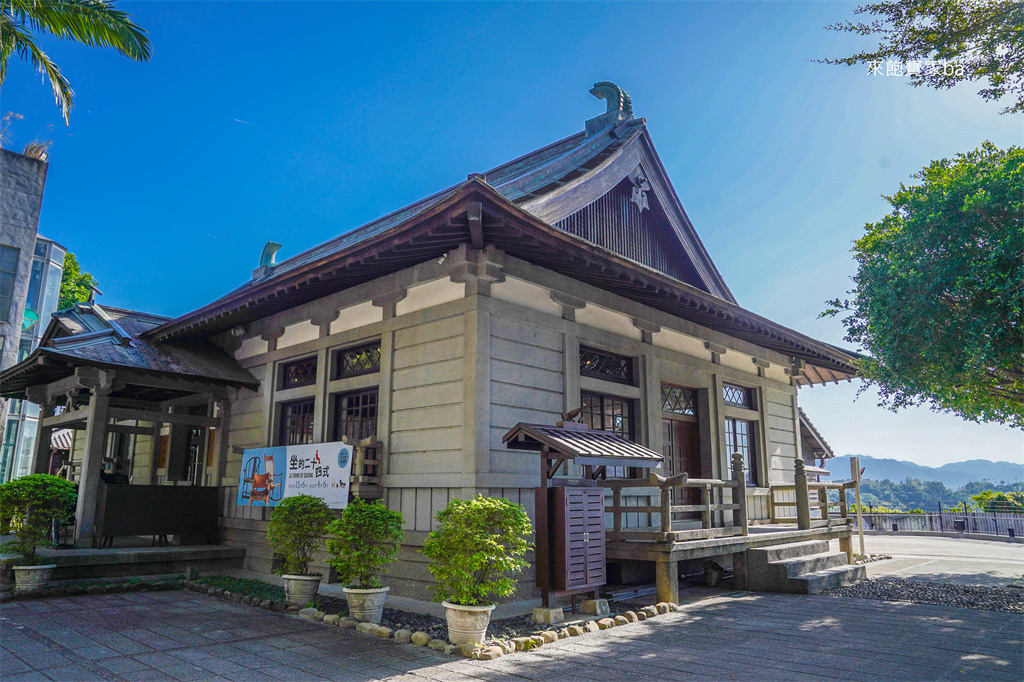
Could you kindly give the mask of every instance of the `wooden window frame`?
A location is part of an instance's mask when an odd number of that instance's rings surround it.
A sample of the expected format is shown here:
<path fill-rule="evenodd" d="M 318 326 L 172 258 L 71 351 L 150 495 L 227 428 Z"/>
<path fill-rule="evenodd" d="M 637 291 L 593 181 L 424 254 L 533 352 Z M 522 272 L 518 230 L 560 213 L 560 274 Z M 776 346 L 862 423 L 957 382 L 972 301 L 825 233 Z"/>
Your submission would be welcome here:
<path fill-rule="evenodd" d="M 319 369 L 318 355 L 312 355 L 301 358 L 295 359 L 280 363 L 278 386 L 281 391 L 315 385 L 317 381 L 317 376 Z M 289 368 L 297 365 L 301 363 L 308 363 L 312 361 L 313 369 L 311 378 L 300 383 L 296 383 L 288 384 L 287 379 Z"/>
<path fill-rule="evenodd" d="M 340 441 L 345 434 L 341 433 L 341 425 L 350 421 L 346 419 L 341 419 L 342 402 L 345 399 L 374 393 L 375 400 L 372 404 L 374 413 L 372 420 L 373 424 L 372 433 L 359 436 L 353 436 L 356 442 L 350 441 L 353 446 L 357 441 L 370 435 L 375 437 L 379 421 L 380 397 L 379 387 L 374 386 L 361 389 L 336 393 L 331 395 L 331 402 L 332 418 L 331 431 L 333 435 L 332 441 Z M 369 417 L 360 415 L 357 420 L 362 423 L 370 421 Z M 356 409 L 363 410 L 368 405 L 359 405 Z"/>
<path fill-rule="evenodd" d="M 380 362 L 381 343 L 379 339 L 376 341 L 347 347 L 333 351 L 333 365 L 332 380 L 338 380 L 380 372 Z M 377 364 L 369 368 L 362 370 L 349 372 L 345 372 L 345 355 L 347 354 L 374 348 L 377 349 L 378 357 Z"/>
<path fill-rule="evenodd" d="M 744 464 L 746 472 L 746 483 L 748 487 L 758 487 L 761 468 L 758 461 L 759 451 L 758 445 L 759 439 L 759 421 L 738 417 L 726 416 L 723 421 L 723 434 L 725 442 L 727 459 L 730 463 L 733 452 L 739 452 L 744 455 Z M 739 435 L 737 427 L 738 423 L 746 425 L 747 431 L 745 435 L 747 442 L 746 448 L 736 445 L 736 439 Z M 733 447 L 729 445 L 730 435 L 733 435 Z M 730 425 L 734 426 L 730 434 Z"/>
<path fill-rule="evenodd" d="M 278 423 L 276 431 L 277 445 L 283 446 L 309 444 L 315 442 L 316 436 L 314 432 L 315 417 L 316 411 L 316 401 L 315 397 L 308 397 L 299 399 L 281 402 L 277 404 L 277 409 Z M 305 442 L 301 442 L 291 443 L 289 437 L 289 422 L 287 421 L 286 412 L 291 408 L 299 405 L 311 405 L 312 407 L 308 414 L 312 421 L 308 430 L 309 436 L 309 440 Z"/>
<path fill-rule="evenodd" d="M 638 386 L 638 375 L 637 358 L 608 351 L 584 344 L 580 344 L 579 349 L 579 376 L 585 377 L 631 386 Z M 583 365 L 583 353 L 593 353 L 605 356 L 622 362 L 626 368 L 627 378 L 622 378 L 585 369 Z"/>
<path fill-rule="evenodd" d="M 585 409 L 586 397 L 597 398 L 600 402 L 600 407 L 598 413 L 601 417 L 601 427 L 597 430 L 608 431 L 636 443 L 638 405 L 636 400 L 616 395 L 587 390 L 580 390 L 580 406 Z M 628 433 L 620 433 L 613 429 L 604 428 L 605 418 L 609 416 L 605 409 L 605 400 L 612 400 L 621 402 L 627 407 L 628 411 L 627 421 L 628 425 Z M 606 478 L 620 478 L 624 479 L 637 478 L 637 468 L 624 466 L 606 466 Z M 586 421 L 586 416 L 593 413 L 581 409 L 581 417 Z M 591 421 L 590 427 L 594 428 Z"/>
<path fill-rule="evenodd" d="M 722 399 L 725 406 L 749 410 L 755 409 L 756 401 L 754 393 L 754 389 L 736 383 L 728 382 L 722 382 Z M 743 392 L 745 402 L 741 403 L 730 401 L 727 397 L 727 389 L 739 390 Z"/>

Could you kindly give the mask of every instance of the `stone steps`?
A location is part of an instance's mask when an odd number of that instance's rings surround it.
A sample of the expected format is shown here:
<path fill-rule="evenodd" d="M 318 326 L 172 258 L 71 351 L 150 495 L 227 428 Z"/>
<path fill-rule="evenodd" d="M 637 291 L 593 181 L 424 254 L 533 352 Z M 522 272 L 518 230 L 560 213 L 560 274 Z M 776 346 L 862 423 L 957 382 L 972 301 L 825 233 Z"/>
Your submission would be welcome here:
<path fill-rule="evenodd" d="M 853 584 L 866 578 L 866 572 L 863 566 L 848 565 L 845 553 L 829 552 L 829 542 L 822 540 L 814 540 L 750 549 L 746 551 L 743 563 L 745 575 L 744 588 L 755 591 L 813 594 L 837 587 Z"/>

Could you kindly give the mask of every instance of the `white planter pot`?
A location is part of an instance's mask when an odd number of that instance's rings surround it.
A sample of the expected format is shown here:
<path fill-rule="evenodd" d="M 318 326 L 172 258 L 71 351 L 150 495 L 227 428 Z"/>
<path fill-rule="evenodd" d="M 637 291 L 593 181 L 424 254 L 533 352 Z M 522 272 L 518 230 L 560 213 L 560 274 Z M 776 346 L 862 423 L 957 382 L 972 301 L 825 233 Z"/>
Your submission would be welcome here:
<path fill-rule="evenodd" d="M 310 576 L 288 575 L 282 575 L 286 594 L 286 603 L 289 605 L 295 605 L 304 607 L 315 599 L 317 595 L 319 586 L 321 580 L 321 576 Z"/>
<path fill-rule="evenodd" d="M 45 587 L 56 564 L 50 564 L 48 565 L 26 566 L 14 566 L 16 591 L 31 591 L 41 589 Z"/>
<path fill-rule="evenodd" d="M 466 644 L 483 645 L 491 614 L 496 605 L 478 606 L 466 606 L 443 601 L 442 605 L 446 608 L 446 616 L 449 634 L 449 640 L 453 645 Z"/>
<path fill-rule="evenodd" d="M 389 587 L 374 589 L 361 589 L 344 587 L 343 591 L 345 592 L 348 604 L 349 615 L 359 621 L 379 624 L 382 618 L 384 605 Z"/>

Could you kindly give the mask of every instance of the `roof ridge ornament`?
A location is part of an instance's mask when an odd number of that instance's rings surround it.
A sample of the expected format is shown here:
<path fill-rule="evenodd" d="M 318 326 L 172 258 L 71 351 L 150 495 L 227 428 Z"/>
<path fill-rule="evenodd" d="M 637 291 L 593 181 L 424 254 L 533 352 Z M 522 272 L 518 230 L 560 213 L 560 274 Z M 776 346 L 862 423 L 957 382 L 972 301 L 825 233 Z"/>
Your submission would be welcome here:
<path fill-rule="evenodd" d="M 633 119 L 633 108 L 630 96 L 617 85 L 609 81 L 601 81 L 594 84 L 594 86 L 589 92 L 597 98 L 605 100 L 607 104 L 606 113 L 586 121 L 586 137 L 592 137 L 610 126 Z"/>
<path fill-rule="evenodd" d="M 282 245 L 273 241 L 268 241 L 262 250 L 259 263 L 259 267 L 253 271 L 253 280 L 258 279 L 272 272 L 276 264 L 275 260 L 276 254 Z"/>

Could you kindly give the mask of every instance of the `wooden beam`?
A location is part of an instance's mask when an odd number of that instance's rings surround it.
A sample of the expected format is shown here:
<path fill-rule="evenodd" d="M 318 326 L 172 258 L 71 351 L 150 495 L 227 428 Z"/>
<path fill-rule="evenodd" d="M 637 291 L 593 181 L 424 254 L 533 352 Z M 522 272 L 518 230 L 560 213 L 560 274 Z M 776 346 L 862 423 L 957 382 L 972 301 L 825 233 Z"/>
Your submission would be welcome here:
<path fill-rule="evenodd" d="M 74 410 L 66 411 L 61 414 L 43 418 L 39 421 L 41 426 L 55 428 L 81 421 L 87 421 L 92 415 L 93 410 L 91 405 Z"/>
<path fill-rule="evenodd" d="M 482 217 L 482 206 L 481 202 L 470 202 L 468 205 L 468 210 L 467 214 L 468 218 L 471 244 L 474 248 L 480 249 L 484 248 Z"/>
<path fill-rule="evenodd" d="M 110 417 L 120 420 L 134 420 L 174 424 L 179 424 L 198 427 L 218 426 L 219 422 L 217 418 L 192 415 L 121 408 L 113 408 L 109 410 Z"/>

